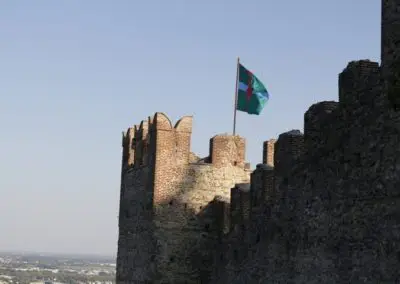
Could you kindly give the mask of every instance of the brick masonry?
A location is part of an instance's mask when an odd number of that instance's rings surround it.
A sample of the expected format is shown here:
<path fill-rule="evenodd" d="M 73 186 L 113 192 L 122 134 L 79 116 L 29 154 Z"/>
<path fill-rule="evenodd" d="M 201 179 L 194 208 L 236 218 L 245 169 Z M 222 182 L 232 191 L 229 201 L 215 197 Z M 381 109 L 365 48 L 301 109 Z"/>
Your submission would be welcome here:
<path fill-rule="evenodd" d="M 264 143 L 263 160 L 251 174 L 245 162 L 245 140 L 237 136 L 217 135 L 210 140 L 210 155 L 202 160 L 190 152 L 191 117 L 184 117 L 174 127 L 165 115 L 158 113 L 146 122 L 129 129 L 123 136 L 123 151 L 117 272 L 117 283 L 400 283 L 400 116 L 395 95 L 400 96 L 396 83 L 398 69 L 396 62 L 400 54 L 400 0 L 382 0 L 382 43 L 381 64 L 367 60 L 351 61 L 339 75 L 339 101 L 320 102 L 311 106 L 304 114 L 304 134 L 297 130 L 292 130 Z"/>
<path fill-rule="evenodd" d="M 266 165 L 274 166 L 274 148 L 276 141 L 275 139 L 271 139 L 269 140 L 264 142 L 263 149 L 263 164 L 268 164 Z"/>
<path fill-rule="evenodd" d="M 214 220 L 212 210 L 212 202 L 216 195 L 229 199 L 231 188 L 237 183 L 248 183 L 250 179 L 250 172 L 245 162 L 245 140 L 239 136 L 217 135 L 210 139 L 210 153 L 208 157 L 201 159 L 189 151 L 192 126 L 192 117 L 184 117 L 173 126 L 167 116 L 157 112 L 154 116 L 127 130 L 123 137 L 123 155 L 117 270 L 117 283 L 198 283 L 198 279 L 209 282 L 213 268 L 213 264 Z"/>

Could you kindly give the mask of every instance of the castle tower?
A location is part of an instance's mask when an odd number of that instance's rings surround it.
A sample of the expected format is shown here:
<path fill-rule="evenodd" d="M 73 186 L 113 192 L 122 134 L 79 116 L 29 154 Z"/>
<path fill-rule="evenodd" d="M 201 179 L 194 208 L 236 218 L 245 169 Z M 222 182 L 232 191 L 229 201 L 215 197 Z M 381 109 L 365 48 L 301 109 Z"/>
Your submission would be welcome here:
<path fill-rule="evenodd" d="M 384 81 L 384 88 L 392 102 L 394 102 L 398 107 L 400 104 L 400 0 L 382 0 L 381 5 L 381 59 L 382 73 Z"/>
<path fill-rule="evenodd" d="M 195 161 L 190 160 L 191 154 L 190 147 L 192 128 L 192 116 L 184 116 L 174 126 L 164 113 L 157 113 L 152 117 L 129 130 L 123 137 L 123 165 L 121 177 L 121 184 L 117 270 L 117 283 L 198 283 L 199 279 L 205 284 L 210 279 L 214 262 L 212 250 L 216 233 L 211 215 L 215 196 L 229 197 L 231 188 L 237 183 L 249 183 L 250 171 L 246 168 L 245 157 L 245 140 L 239 136 L 217 135 L 211 138 L 209 157 Z"/>

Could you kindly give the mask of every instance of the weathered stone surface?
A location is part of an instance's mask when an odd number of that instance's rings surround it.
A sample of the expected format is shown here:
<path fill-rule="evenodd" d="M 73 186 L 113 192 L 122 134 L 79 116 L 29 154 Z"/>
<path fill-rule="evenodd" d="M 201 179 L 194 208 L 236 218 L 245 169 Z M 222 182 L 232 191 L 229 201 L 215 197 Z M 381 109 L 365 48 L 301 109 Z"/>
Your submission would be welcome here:
<path fill-rule="evenodd" d="M 274 151 L 276 141 L 275 139 L 271 139 L 269 140 L 264 142 L 263 149 L 263 164 L 266 164 L 270 166 L 274 166 L 274 155 L 275 149 Z"/>
<path fill-rule="evenodd" d="M 311 106 L 304 115 L 304 135 L 297 130 L 287 132 L 264 143 L 263 160 L 250 175 L 245 162 L 244 138 L 220 134 L 210 139 L 210 157 L 201 159 L 190 152 L 191 117 L 183 119 L 174 127 L 164 114 L 158 113 L 146 123 L 128 130 L 123 139 L 123 154 L 117 271 L 117 283 L 400 283 L 400 113 L 393 94 L 400 98 L 400 90 L 395 93 L 399 68 L 396 64 L 400 55 L 400 0 L 382 0 L 382 65 L 368 60 L 351 61 L 339 76 L 339 102 L 320 102 Z"/>
<path fill-rule="evenodd" d="M 210 140 L 210 156 L 203 160 L 190 152 L 190 144 L 192 117 L 185 117 L 178 121 L 174 128 L 166 115 L 162 113 L 156 113 L 154 117 L 134 128 L 128 129 L 123 140 L 123 164 L 122 168 L 117 275 L 117 283 L 198 283 L 199 279 L 204 283 L 210 282 L 215 263 L 214 254 L 218 236 L 229 230 L 229 218 L 222 219 L 219 224 L 215 221 L 214 198 L 218 194 L 221 200 L 230 198 L 230 190 L 237 183 L 249 183 L 250 171 L 245 161 L 245 140 L 239 136 L 217 135 Z M 223 206 L 221 210 L 229 214 L 229 207 Z"/>
<path fill-rule="evenodd" d="M 400 34 L 395 24 L 400 20 L 400 0 L 383 0 L 382 39 L 382 68 L 375 62 L 364 60 L 351 62 L 339 76 L 339 102 L 323 102 L 312 105 L 305 115 L 303 154 L 301 148 L 301 138 L 290 133 L 282 134 L 275 144 L 274 183 L 272 202 L 264 202 L 262 214 L 254 213 L 250 221 L 265 230 L 252 229 L 242 234 L 252 235 L 255 231 L 262 235 L 258 243 L 247 237 L 241 241 L 230 231 L 221 242 L 228 258 L 215 273 L 214 283 L 222 283 L 217 279 L 222 279 L 225 283 L 400 283 L 400 209 L 399 205 L 400 187 L 399 163 L 400 159 L 400 116 L 390 98 L 388 88 L 393 85 L 391 75 L 398 71 L 392 63 L 400 53 Z M 260 172 L 261 166 L 252 175 L 252 186 L 255 196 L 262 186 L 259 176 L 268 174 Z M 231 252 L 241 247 L 247 251 L 246 256 L 238 262 L 238 256 Z"/>

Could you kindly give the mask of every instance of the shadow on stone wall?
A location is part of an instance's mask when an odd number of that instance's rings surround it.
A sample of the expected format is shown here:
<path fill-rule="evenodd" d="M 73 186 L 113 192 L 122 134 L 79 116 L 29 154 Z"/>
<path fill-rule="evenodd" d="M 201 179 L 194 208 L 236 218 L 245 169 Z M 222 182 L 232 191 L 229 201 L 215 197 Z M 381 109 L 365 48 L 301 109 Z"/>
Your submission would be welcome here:
<path fill-rule="evenodd" d="M 215 268 L 215 251 L 218 245 L 217 238 L 217 231 L 212 202 L 200 208 L 197 212 L 187 206 L 187 204 L 179 202 L 172 198 L 172 202 L 166 202 L 157 206 L 157 215 L 167 217 L 161 222 L 168 222 L 163 224 L 163 229 L 156 231 L 155 236 L 160 241 L 155 257 L 159 269 L 158 274 L 158 281 L 167 281 L 164 283 L 210 283 L 212 279 L 212 274 Z"/>
<path fill-rule="evenodd" d="M 229 244 L 235 242 L 235 235 L 227 235 L 223 242 L 228 248 L 228 255 L 233 248 L 242 247 L 247 253 L 238 266 L 236 258 L 232 255 L 225 264 L 223 275 L 225 283 L 398 283 L 400 279 L 400 214 L 399 210 L 400 160 L 400 114 L 393 110 L 380 87 L 379 69 L 376 70 L 377 63 L 361 61 L 350 63 L 342 76 L 350 76 L 349 80 L 341 81 L 341 100 L 333 110 L 334 102 L 322 102 L 311 106 L 306 115 L 316 115 L 310 120 L 305 120 L 304 153 L 294 160 L 290 157 L 293 153 L 290 144 L 282 144 L 285 148 L 279 149 L 279 141 L 283 139 L 283 134 L 279 138 L 275 156 L 282 150 L 282 159 L 288 159 L 282 168 L 275 164 L 274 172 L 276 180 L 277 196 L 270 209 L 271 216 L 255 216 L 255 220 L 259 219 L 259 226 L 266 228 L 261 237 L 261 242 L 255 244 L 247 237 L 229 249 Z M 253 232 L 246 230 L 245 235 L 250 236 Z"/>

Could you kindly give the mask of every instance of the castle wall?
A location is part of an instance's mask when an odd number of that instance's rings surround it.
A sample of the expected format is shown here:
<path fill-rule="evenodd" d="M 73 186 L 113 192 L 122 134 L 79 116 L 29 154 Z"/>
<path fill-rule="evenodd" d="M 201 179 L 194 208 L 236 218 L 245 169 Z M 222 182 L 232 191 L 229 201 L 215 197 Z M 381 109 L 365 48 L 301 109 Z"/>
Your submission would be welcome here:
<path fill-rule="evenodd" d="M 304 115 L 304 136 L 298 135 L 296 148 L 291 143 L 287 133 L 281 135 L 275 145 L 274 182 L 271 198 L 262 205 L 264 212 L 251 218 L 250 223 L 259 222 L 261 238 L 260 243 L 244 238 L 242 243 L 237 243 L 237 237 L 232 230 L 222 238 L 221 244 L 229 258 L 216 269 L 214 282 L 219 284 L 218 277 L 228 283 L 394 283 L 400 282 L 400 221 L 399 217 L 400 176 L 398 172 L 400 165 L 400 115 L 393 106 L 393 98 L 389 88 L 394 86 L 391 75 L 396 76 L 396 56 L 400 54 L 398 21 L 400 17 L 400 0 L 382 0 L 382 68 L 378 63 L 364 60 L 350 62 L 339 76 L 339 102 L 322 102 L 312 105 Z M 238 265 L 234 255 L 234 248 L 248 246 L 246 258 Z M 261 188 L 261 175 L 261 165 L 252 175 L 251 188 Z M 252 197 L 256 200 L 259 193 L 254 190 Z M 304 148 L 300 151 L 301 139 L 304 139 Z M 239 202 L 231 198 L 231 207 Z M 251 235 L 254 227 L 243 234 Z M 236 242 L 235 246 L 229 245 Z"/>
<path fill-rule="evenodd" d="M 153 237 L 154 227 L 152 221 L 152 205 L 153 195 L 151 190 L 153 183 L 153 166 L 149 165 L 149 161 L 147 153 L 148 149 L 148 122 L 142 121 L 141 125 L 129 128 L 123 138 L 123 151 L 121 181 L 120 206 L 119 215 L 119 232 L 117 262 L 117 283 L 128 283 L 132 281 L 142 282 L 151 281 L 156 277 L 156 269 L 154 261 L 154 256 L 156 252 L 155 242 Z"/>
<path fill-rule="evenodd" d="M 154 255 L 156 254 L 153 236 L 152 211 L 152 200 L 151 193 L 148 189 L 150 185 L 148 183 L 149 167 L 142 166 L 138 168 L 131 168 L 124 174 L 122 184 L 122 191 L 120 204 L 118 252 L 117 261 L 117 281 L 121 283 L 127 283 L 131 281 L 151 281 L 155 276 L 155 272 Z"/>
<path fill-rule="evenodd" d="M 212 270 L 213 259 L 212 248 L 213 238 L 211 234 L 214 220 L 208 209 L 216 194 L 229 198 L 231 188 L 238 181 L 248 182 L 250 173 L 242 168 L 229 165 L 225 167 L 215 167 L 211 164 L 191 164 L 186 168 L 174 169 L 175 178 L 170 180 L 170 184 L 178 193 L 167 203 L 157 206 L 157 215 L 155 220 L 157 239 L 159 243 L 158 269 L 165 279 L 169 279 L 170 283 L 198 283 L 198 278 L 207 279 Z M 201 267 L 202 271 L 194 272 L 189 271 L 195 270 Z"/>
<path fill-rule="evenodd" d="M 149 120 L 147 136 L 140 133 L 141 125 L 124 135 L 123 168 L 120 213 L 120 231 L 117 276 L 118 284 L 150 280 L 157 283 L 398 283 L 400 279 L 400 146 L 400 114 L 397 110 L 393 93 L 396 88 L 397 57 L 400 53 L 399 38 L 400 0 L 382 0 L 382 65 L 368 60 L 351 61 L 339 75 L 338 84 L 339 101 L 319 102 L 309 107 L 304 116 L 304 135 L 298 130 L 282 133 L 276 141 L 270 140 L 264 143 L 263 161 L 250 176 L 244 161 L 244 140 L 238 136 L 219 135 L 211 139 L 209 157 L 200 161 L 190 152 L 191 119 L 184 118 L 173 127 L 168 118 L 159 113 Z"/>
<path fill-rule="evenodd" d="M 379 72 L 367 70 L 364 75 L 344 83 L 348 91 L 341 94 L 339 103 L 323 102 L 311 106 L 305 115 L 305 133 L 303 137 L 299 132 L 282 133 L 275 145 L 274 187 L 271 202 L 266 202 L 263 206 L 264 213 L 255 216 L 249 221 L 266 230 L 257 232 L 261 234 L 261 243 L 248 238 L 239 239 L 232 230 L 220 244 L 227 250 L 228 260 L 223 263 L 224 269 L 218 268 L 219 274 L 226 283 L 251 283 L 257 281 L 264 283 L 357 283 L 362 281 L 366 283 L 397 283 L 400 278 L 398 253 L 400 249 L 400 224 L 398 204 L 400 178 L 396 169 L 400 168 L 400 150 L 398 146 L 400 134 L 400 115 L 392 110 L 383 100 L 388 98 L 381 95 Z M 261 188 L 260 166 L 252 175 L 252 188 Z M 246 257 L 238 264 L 234 249 L 246 248 Z M 353 62 L 350 68 L 364 69 L 362 62 Z M 255 228 L 250 228 L 242 234 L 250 236 Z M 231 198 L 231 207 L 240 202 Z M 377 103 L 371 105 L 371 99 Z M 301 145 L 304 138 L 304 149 Z M 258 194 L 255 189 L 252 194 Z"/>
<path fill-rule="evenodd" d="M 127 283 L 131 280 L 138 281 L 154 281 L 154 283 L 198 283 L 198 278 L 207 283 L 215 263 L 213 247 L 216 243 L 215 234 L 217 227 L 211 213 L 212 205 L 215 195 L 230 198 L 230 189 L 238 182 L 249 182 L 250 173 L 244 160 L 245 142 L 243 138 L 236 136 L 218 135 L 211 138 L 209 159 L 192 163 L 194 156 L 190 151 L 190 143 L 192 127 L 192 117 L 184 117 L 173 126 L 168 118 L 163 113 L 156 113 L 152 118 L 127 131 L 124 140 L 123 158 L 124 162 L 121 190 L 120 215 L 120 224 L 117 278 L 119 283 Z"/>

